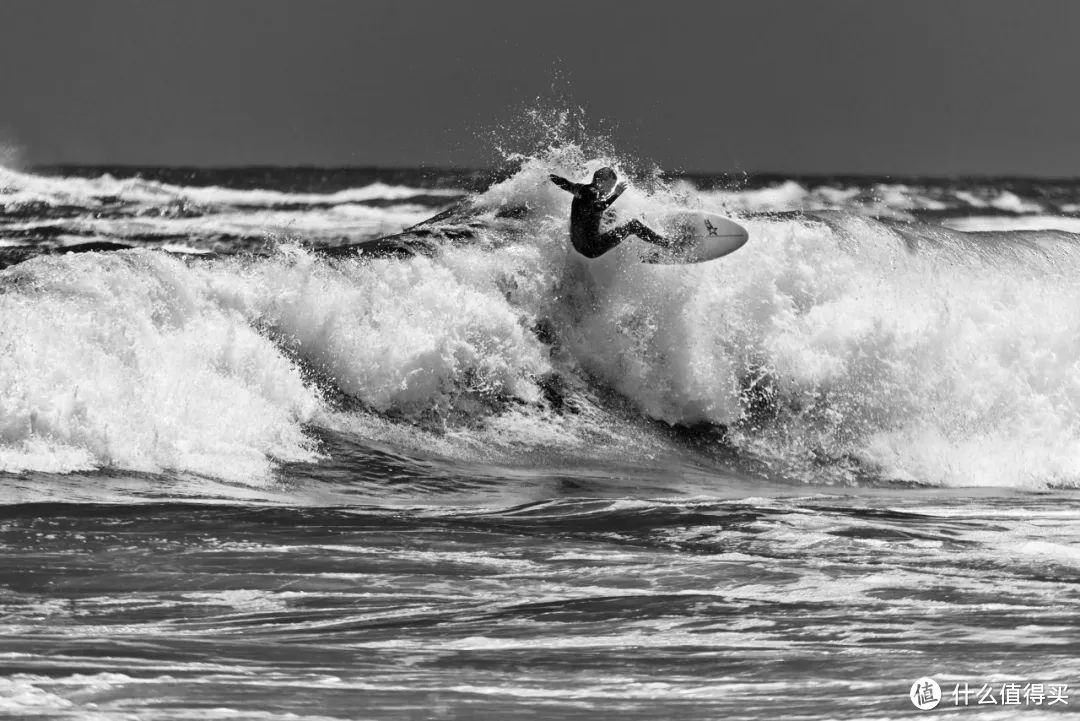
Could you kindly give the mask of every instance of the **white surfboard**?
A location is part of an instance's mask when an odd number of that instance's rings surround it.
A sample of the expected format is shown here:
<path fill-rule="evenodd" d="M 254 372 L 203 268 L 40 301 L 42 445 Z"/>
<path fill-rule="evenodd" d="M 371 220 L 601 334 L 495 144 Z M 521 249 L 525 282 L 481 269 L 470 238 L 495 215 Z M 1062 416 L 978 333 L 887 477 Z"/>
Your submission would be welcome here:
<path fill-rule="evenodd" d="M 681 211 L 656 217 L 653 226 L 666 237 L 673 241 L 671 248 L 665 249 L 639 240 L 638 247 L 641 251 L 642 262 L 658 264 L 683 264 L 704 262 L 722 257 L 741 248 L 748 239 L 748 232 L 741 226 L 727 218 L 713 213 L 690 211 Z"/>

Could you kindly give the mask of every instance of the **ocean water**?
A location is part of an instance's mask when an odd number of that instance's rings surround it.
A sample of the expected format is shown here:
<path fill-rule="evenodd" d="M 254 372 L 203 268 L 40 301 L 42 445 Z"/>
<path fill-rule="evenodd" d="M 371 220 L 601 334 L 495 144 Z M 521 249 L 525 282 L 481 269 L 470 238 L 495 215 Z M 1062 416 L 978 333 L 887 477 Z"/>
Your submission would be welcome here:
<path fill-rule="evenodd" d="M 494 173 L 428 170 L 81 168 L 0 170 L 0 717 L 41 719 L 716 719 L 1057 718 L 1080 704 L 1080 498 L 1080 181 L 665 175 L 617 157 L 595 157 L 565 142 Z M 633 185 L 613 208 L 615 221 L 692 207 L 727 214 L 750 230 L 750 243 L 724 260 L 683 267 L 615 261 L 612 283 L 586 309 L 569 303 L 564 275 L 569 197 L 545 180 L 549 171 L 580 179 L 611 162 Z M 924 676 L 941 685 L 940 706 L 920 712 L 908 692 Z"/>

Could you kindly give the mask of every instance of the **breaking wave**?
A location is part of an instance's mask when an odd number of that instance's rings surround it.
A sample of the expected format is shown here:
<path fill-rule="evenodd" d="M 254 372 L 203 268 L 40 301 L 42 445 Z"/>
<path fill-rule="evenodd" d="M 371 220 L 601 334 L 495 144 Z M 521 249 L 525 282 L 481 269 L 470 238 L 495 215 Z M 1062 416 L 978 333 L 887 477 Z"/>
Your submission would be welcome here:
<path fill-rule="evenodd" d="M 613 254 L 611 282 L 587 309 L 568 305 L 564 272 L 569 198 L 546 180 L 549 171 L 582 178 L 602 162 L 619 166 L 618 158 L 590 159 L 566 145 L 522 162 L 519 170 L 428 226 L 468 225 L 472 234 L 426 255 L 398 258 L 326 257 L 309 246 L 285 243 L 268 255 L 184 259 L 149 249 L 34 257 L 0 273 L 0 469 L 60 471 L 107 467 L 188 472 L 247 482 L 266 478 L 279 463 L 318 462 L 324 455 L 313 431 L 321 428 L 508 464 L 538 453 L 643 459 L 667 451 L 705 428 L 708 443 L 734 452 L 726 462 L 758 475 L 828 483 L 899 480 L 924 484 L 1025 486 L 1075 485 L 1080 478 L 1080 307 L 1076 237 L 1059 229 L 964 233 L 935 222 L 868 213 L 859 193 L 810 191 L 795 182 L 764 190 L 698 190 L 692 183 L 641 176 L 616 207 L 616 217 L 653 217 L 675 207 L 690 207 L 732 214 L 751 231 L 746 248 L 721 261 L 689 266 L 648 266 Z M 282 196 L 278 191 L 162 190 L 154 183 L 19 176 L 38 200 L 105 192 L 154 205 L 155 193 L 229 205 L 233 215 L 200 216 L 216 233 L 233 221 L 259 226 Z M 408 202 L 411 190 L 370 187 L 338 193 L 311 228 L 301 211 L 296 236 L 308 241 L 337 233 L 366 193 Z M 875 196 L 893 210 L 933 205 L 906 186 L 891 185 Z M 95 236 L 122 238 L 130 218 L 99 221 Z M 429 212 L 422 205 L 378 231 L 397 230 Z"/>

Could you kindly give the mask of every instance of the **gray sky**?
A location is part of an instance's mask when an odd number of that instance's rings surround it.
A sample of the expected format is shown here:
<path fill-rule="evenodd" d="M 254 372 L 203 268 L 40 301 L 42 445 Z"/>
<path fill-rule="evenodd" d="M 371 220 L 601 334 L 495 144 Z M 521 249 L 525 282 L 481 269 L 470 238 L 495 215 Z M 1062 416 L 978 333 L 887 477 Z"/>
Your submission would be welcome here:
<path fill-rule="evenodd" d="M 515 129 L 525 107 L 582 107 L 591 125 L 610 127 L 617 147 L 669 170 L 771 170 L 785 172 L 1080 175 L 1080 100 L 1078 94 L 1080 3 L 1072 0 L 659 0 L 512 2 L 508 0 L 0 0 L 0 132 L 32 163 L 415 165 L 488 165 L 494 160 L 490 135 Z"/>

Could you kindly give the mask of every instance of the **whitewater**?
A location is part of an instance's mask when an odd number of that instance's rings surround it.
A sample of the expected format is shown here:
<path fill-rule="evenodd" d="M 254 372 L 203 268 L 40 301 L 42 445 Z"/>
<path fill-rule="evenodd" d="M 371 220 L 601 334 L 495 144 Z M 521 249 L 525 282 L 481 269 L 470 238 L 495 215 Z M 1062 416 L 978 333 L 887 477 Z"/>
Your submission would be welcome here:
<path fill-rule="evenodd" d="M 671 175 L 621 156 L 562 142 L 495 172 L 283 169 L 214 170 L 73 168 L 0 171 L 0 712 L 19 718 L 891 718 L 916 714 L 907 690 L 918 677 L 933 676 L 947 693 L 936 713 L 947 718 L 1013 718 L 1009 706 L 953 703 L 954 685 L 1080 684 L 1075 610 L 1080 561 L 1080 184 L 1071 181 Z M 581 180 L 608 164 L 632 184 L 612 209 L 611 223 L 689 208 L 729 215 L 750 232 L 748 245 L 720 261 L 681 266 L 648 265 L 613 250 L 608 284 L 585 306 L 573 303 L 566 269 L 569 197 L 546 179 L 550 172 Z M 1070 709 L 1044 704 L 1023 709 L 1034 719 Z"/>

